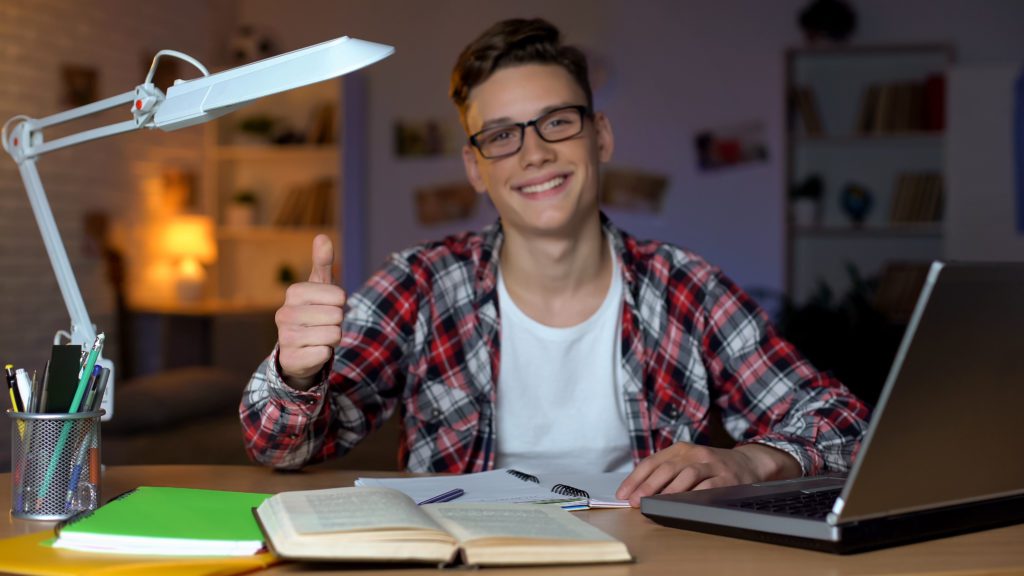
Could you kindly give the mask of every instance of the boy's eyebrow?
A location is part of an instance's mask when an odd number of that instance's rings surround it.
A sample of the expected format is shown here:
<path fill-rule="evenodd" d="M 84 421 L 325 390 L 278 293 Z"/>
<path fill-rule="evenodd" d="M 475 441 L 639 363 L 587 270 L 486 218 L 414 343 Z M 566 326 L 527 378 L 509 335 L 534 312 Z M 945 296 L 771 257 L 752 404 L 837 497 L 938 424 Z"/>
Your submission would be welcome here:
<path fill-rule="evenodd" d="M 485 130 L 492 127 L 508 125 L 517 123 L 510 117 L 505 116 L 504 116 L 488 120 L 482 124 L 480 130 Z M 534 116 L 531 120 L 544 115 L 554 110 L 568 106 L 573 106 L 574 104 L 570 102 L 564 102 L 560 103 L 549 105 L 541 109 L 539 113 Z"/>

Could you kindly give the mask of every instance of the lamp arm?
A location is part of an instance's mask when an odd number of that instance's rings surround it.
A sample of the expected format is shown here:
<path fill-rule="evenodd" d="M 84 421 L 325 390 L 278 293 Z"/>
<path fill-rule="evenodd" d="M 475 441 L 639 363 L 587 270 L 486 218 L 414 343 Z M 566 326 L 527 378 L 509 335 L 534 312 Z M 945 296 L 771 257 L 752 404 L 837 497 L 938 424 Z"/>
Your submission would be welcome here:
<path fill-rule="evenodd" d="M 158 105 L 163 95 L 151 85 L 142 85 L 133 91 L 40 119 L 17 116 L 7 121 L 0 132 L 0 143 L 16 162 L 63 299 L 71 320 L 70 332 L 59 331 L 53 341 L 58 344 L 63 333 L 70 342 L 87 348 L 93 344 L 96 334 L 71 266 L 43 186 L 36 163 L 40 155 L 89 141 L 147 127 L 146 123 L 152 116 L 152 112 L 144 112 L 139 104 L 143 96 L 151 98 Z M 136 102 L 132 109 L 136 119 L 91 129 L 46 142 L 43 133 L 45 128 L 65 123 L 129 103 Z M 102 404 L 105 411 L 104 420 L 109 420 L 113 413 L 114 366 L 110 360 L 100 357 L 97 363 L 111 370 Z"/>

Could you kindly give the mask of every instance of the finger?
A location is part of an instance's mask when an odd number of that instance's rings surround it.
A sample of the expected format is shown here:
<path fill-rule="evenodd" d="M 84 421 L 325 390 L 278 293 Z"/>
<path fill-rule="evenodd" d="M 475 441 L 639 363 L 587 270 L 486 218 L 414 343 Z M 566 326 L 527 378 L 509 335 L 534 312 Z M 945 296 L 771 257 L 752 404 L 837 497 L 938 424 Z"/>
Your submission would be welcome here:
<path fill-rule="evenodd" d="M 314 346 L 337 346 L 341 339 L 341 330 L 340 326 L 335 325 L 331 326 L 318 326 L 294 328 L 290 328 L 283 331 L 280 335 L 281 345 L 286 348 L 291 349 Z"/>
<path fill-rule="evenodd" d="M 319 234 L 313 239 L 312 250 L 312 268 L 309 281 L 315 283 L 328 284 L 332 284 L 333 250 L 333 245 L 329 237 L 324 234 Z"/>
<path fill-rule="evenodd" d="M 344 317 L 344 313 L 341 307 L 332 305 L 312 305 L 290 306 L 280 309 L 277 322 L 279 326 L 284 327 L 340 326 Z"/>
<path fill-rule="evenodd" d="M 663 463 L 672 460 L 681 460 L 685 463 L 694 445 L 686 442 L 679 442 L 642 460 L 620 485 L 616 492 L 616 498 L 623 500 L 629 500 L 634 492 L 648 477 L 655 469 Z"/>
<path fill-rule="evenodd" d="M 735 485 L 735 483 L 727 481 L 727 480 L 720 476 L 714 476 L 707 478 L 694 486 L 691 490 L 695 491 Z"/>
<path fill-rule="evenodd" d="M 661 493 L 666 494 L 670 494 L 684 492 L 694 489 L 695 486 L 714 477 L 714 473 L 712 467 L 704 463 L 693 463 L 684 469 L 669 483 L 662 489 Z"/>
<path fill-rule="evenodd" d="M 623 500 L 628 500 L 634 492 L 660 464 L 665 457 L 665 452 L 659 452 L 642 460 L 624 480 L 616 491 L 616 498 Z"/>
<path fill-rule="evenodd" d="M 311 282 L 293 284 L 287 288 L 285 295 L 285 306 L 321 305 L 343 307 L 347 299 L 345 291 L 339 286 L 332 284 L 323 284 Z"/>
<path fill-rule="evenodd" d="M 679 468 L 672 462 L 666 462 L 655 469 L 645 480 L 632 494 L 629 498 L 630 505 L 634 507 L 640 507 L 640 498 L 660 493 L 665 486 L 672 482 L 675 477 L 679 474 Z"/>
<path fill-rule="evenodd" d="M 317 373 L 329 359 L 333 358 L 333 349 L 328 346 L 309 346 L 290 350 L 286 353 L 282 350 L 279 360 L 284 376 L 291 377 L 305 378 Z"/>

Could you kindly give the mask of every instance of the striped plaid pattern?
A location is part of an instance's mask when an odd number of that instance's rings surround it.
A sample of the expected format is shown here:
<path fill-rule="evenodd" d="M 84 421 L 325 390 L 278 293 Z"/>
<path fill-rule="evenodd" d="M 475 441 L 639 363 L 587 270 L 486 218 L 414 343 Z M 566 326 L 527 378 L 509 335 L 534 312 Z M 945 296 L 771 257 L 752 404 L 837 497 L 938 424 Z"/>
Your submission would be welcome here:
<path fill-rule="evenodd" d="M 247 447 L 252 459 L 277 468 L 296 468 L 346 452 L 400 408 L 403 436 L 398 457 L 401 468 L 417 472 L 476 472 L 494 468 L 496 385 L 499 367 L 499 309 L 496 286 L 501 229 L 499 222 L 479 233 L 466 233 L 398 253 L 349 300 L 341 344 L 321 384 L 304 393 L 284 385 L 277 368 L 276 349 L 260 366 L 247 386 L 239 411 Z M 816 371 L 770 324 L 756 304 L 717 269 L 689 251 L 661 243 L 637 241 L 601 217 L 620 261 L 625 284 L 621 335 L 625 402 L 635 462 L 679 441 L 708 443 L 711 404 L 720 406 L 726 430 L 740 443 L 756 442 L 781 449 L 797 459 L 805 474 L 849 469 L 867 425 L 868 409 L 833 377 Z"/>

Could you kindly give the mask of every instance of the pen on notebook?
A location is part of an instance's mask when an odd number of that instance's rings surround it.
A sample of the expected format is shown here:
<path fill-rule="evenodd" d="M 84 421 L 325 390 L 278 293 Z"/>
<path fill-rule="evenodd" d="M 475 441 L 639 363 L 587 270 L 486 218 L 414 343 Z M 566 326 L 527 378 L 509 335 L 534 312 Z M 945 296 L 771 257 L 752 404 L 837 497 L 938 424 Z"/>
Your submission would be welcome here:
<path fill-rule="evenodd" d="M 424 500 L 416 504 L 418 505 L 446 502 L 454 500 L 464 495 L 465 491 L 459 488 L 456 488 L 451 490 L 430 498 Z"/>

